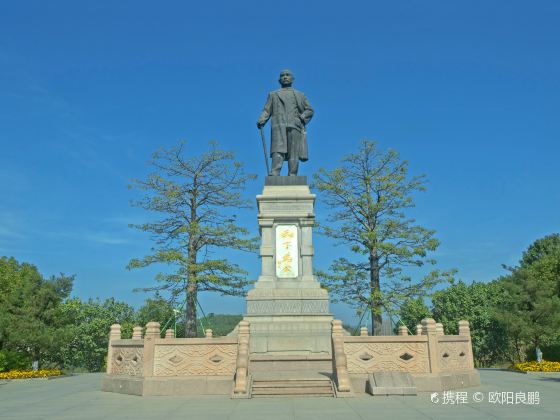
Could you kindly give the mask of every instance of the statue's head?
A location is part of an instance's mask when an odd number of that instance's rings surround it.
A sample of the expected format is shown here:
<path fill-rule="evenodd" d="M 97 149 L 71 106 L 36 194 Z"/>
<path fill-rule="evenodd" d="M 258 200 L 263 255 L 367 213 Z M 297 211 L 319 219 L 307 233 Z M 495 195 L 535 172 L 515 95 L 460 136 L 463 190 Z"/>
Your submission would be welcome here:
<path fill-rule="evenodd" d="M 285 69 L 280 72 L 279 81 L 282 87 L 290 87 L 295 79 L 294 78 L 293 74 L 289 69 Z"/>

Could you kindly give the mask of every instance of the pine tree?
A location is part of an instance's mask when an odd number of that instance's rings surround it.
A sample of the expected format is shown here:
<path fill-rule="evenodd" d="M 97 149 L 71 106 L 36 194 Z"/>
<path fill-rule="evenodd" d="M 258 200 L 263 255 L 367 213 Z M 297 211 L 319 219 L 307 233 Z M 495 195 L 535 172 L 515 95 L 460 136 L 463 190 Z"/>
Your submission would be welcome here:
<path fill-rule="evenodd" d="M 379 335 L 381 331 L 382 311 L 394 313 L 396 308 L 408 297 L 422 296 L 441 280 L 452 276 L 453 272 L 441 272 L 434 270 L 415 283 L 402 269 L 409 266 L 419 267 L 425 264 L 435 264 L 435 260 L 427 257 L 428 253 L 436 249 L 440 243 L 434 237 L 434 231 L 415 224 L 415 220 L 407 217 L 405 211 L 415 206 L 411 194 L 425 189 L 425 176 L 408 177 L 408 162 L 402 160 L 396 151 L 381 152 L 374 141 L 363 141 L 358 152 L 344 157 L 340 167 L 329 171 L 322 168 L 314 177 L 314 187 L 320 191 L 319 199 L 333 210 L 327 219 L 328 224 L 322 224 L 321 232 L 348 247 L 360 257 L 352 261 L 343 257 L 336 259 L 332 264 L 329 272 L 317 272 L 322 282 L 340 300 L 358 308 L 370 309 L 374 335 Z"/>
<path fill-rule="evenodd" d="M 250 207 L 250 202 L 241 196 L 246 181 L 257 177 L 244 172 L 243 165 L 235 160 L 234 152 L 220 150 L 215 143 L 210 143 L 210 149 L 201 155 L 185 157 L 185 142 L 169 149 L 162 149 L 154 153 L 151 163 L 155 170 L 144 180 L 134 180 L 132 186 L 146 194 L 142 200 L 132 202 L 136 206 L 158 214 L 158 221 L 131 226 L 150 234 L 155 243 L 150 255 L 130 260 L 128 268 L 146 267 L 155 264 L 165 264 L 174 267 L 173 272 L 160 272 L 156 278 L 161 284 L 150 290 L 169 290 L 174 298 L 182 293 L 186 294 L 185 316 L 185 337 L 196 337 L 196 314 L 197 296 L 199 292 L 210 291 L 228 295 L 243 295 L 248 284 L 245 270 L 222 256 L 225 249 L 246 251 L 251 252 L 256 250 L 256 238 L 250 238 L 248 230 L 237 224 L 236 213 L 239 209 Z"/>

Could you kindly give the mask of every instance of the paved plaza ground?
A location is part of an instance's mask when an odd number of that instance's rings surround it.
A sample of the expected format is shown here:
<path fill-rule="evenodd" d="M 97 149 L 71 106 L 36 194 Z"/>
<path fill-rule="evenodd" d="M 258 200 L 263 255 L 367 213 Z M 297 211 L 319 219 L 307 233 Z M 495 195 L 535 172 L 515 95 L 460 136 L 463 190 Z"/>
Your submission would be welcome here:
<path fill-rule="evenodd" d="M 422 393 L 414 397 L 380 397 L 362 396 L 354 398 L 263 398 L 247 400 L 232 400 L 224 396 L 154 397 L 142 397 L 100 392 L 101 374 L 84 374 L 47 380 L 41 379 L 0 382 L 0 419 L 161 419 L 165 420 L 180 419 L 264 419 L 341 419 L 345 420 L 358 419 L 477 419 L 496 418 L 519 419 L 560 419 L 560 374 L 524 374 L 494 370 L 481 370 L 481 387 L 460 390 L 468 394 L 447 394 L 443 405 L 444 394 Z M 521 404 L 522 399 L 534 404 Z M 496 402 L 488 402 L 489 398 L 500 400 Z M 533 401 L 536 395 L 538 391 L 538 401 Z M 458 404 L 448 404 L 451 399 Z M 475 398 L 484 400 L 475 402 Z"/>

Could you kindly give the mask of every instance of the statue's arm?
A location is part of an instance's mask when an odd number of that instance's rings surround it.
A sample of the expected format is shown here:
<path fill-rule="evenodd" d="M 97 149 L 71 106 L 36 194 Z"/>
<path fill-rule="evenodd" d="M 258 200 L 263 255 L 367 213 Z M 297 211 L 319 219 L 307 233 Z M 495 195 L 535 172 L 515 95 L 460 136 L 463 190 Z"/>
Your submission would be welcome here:
<path fill-rule="evenodd" d="M 272 105 L 272 101 L 271 94 L 269 94 L 266 102 L 263 109 L 257 122 L 257 127 L 260 128 L 264 126 L 269 119 L 271 115 Z"/>
<path fill-rule="evenodd" d="M 309 102 L 305 96 L 303 96 L 302 104 L 303 106 L 303 111 L 300 116 L 300 118 L 305 125 L 310 121 L 314 114 L 314 111 Z"/>

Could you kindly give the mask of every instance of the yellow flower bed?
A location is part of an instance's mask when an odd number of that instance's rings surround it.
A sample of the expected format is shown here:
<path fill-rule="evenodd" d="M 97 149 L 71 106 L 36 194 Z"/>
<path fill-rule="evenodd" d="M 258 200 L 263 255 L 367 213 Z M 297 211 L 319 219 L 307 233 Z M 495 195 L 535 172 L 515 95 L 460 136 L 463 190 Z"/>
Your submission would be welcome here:
<path fill-rule="evenodd" d="M 555 362 L 547 361 L 543 360 L 542 362 L 532 361 L 531 362 L 517 363 L 513 365 L 513 369 L 522 371 L 539 372 L 560 372 L 560 362 Z"/>
<path fill-rule="evenodd" d="M 37 371 L 29 370 L 14 370 L 7 372 L 0 372 L 0 379 L 21 379 L 40 378 L 44 378 L 54 376 L 58 376 L 63 375 L 61 371 L 57 369 L 42 369 Z"/>

